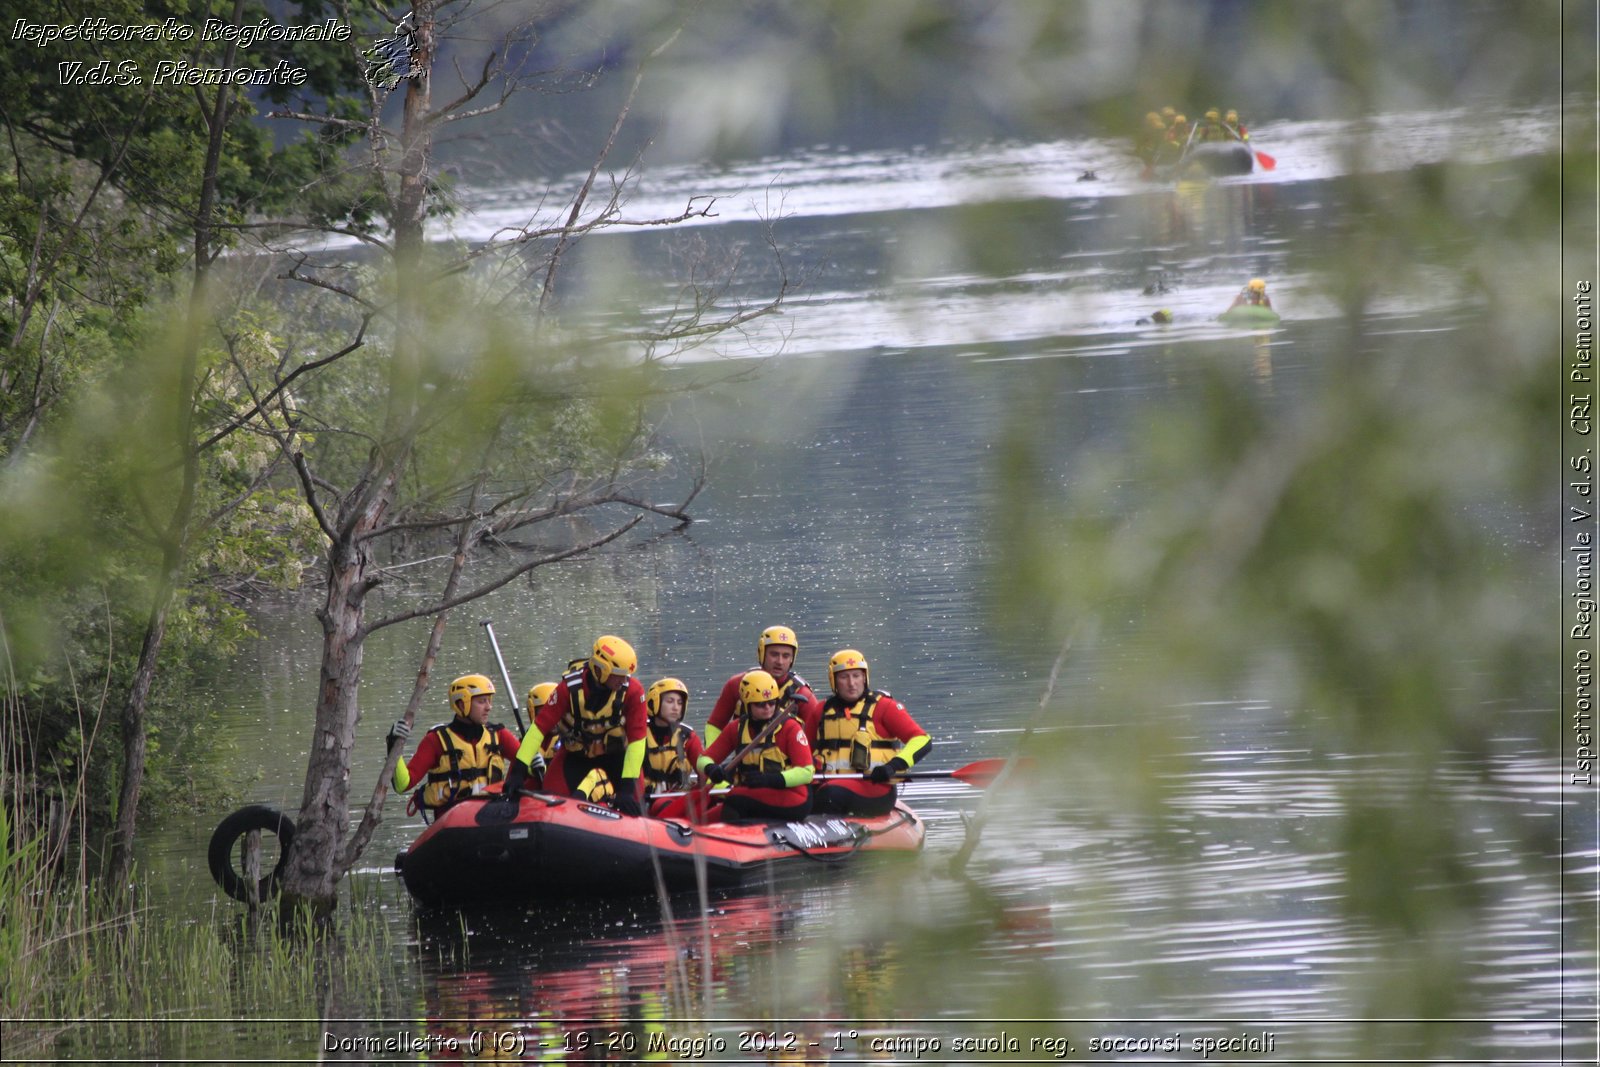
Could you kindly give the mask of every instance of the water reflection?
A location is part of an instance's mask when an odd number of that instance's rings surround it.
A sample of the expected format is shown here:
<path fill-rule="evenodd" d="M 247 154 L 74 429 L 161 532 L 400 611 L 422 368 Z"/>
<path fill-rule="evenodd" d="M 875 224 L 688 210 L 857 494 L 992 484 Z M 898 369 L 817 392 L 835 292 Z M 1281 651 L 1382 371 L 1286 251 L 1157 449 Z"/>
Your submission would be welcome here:
<path fill-rule="evenodd" d="M 775 885 L 762 892 L 707 901 L 691 896 L 643 904 L 565 905 L 539 917 L 509 912 L 425 916 L 419 924 L 418 962 L 427 978 L 421 1008 L 427 1033 L 461 1052 L 475 1045 L 490 1052 L 479 1057 L 577 1062 L 630 1062 L 695 1059 L 706 1053 L 737 1051 L 747 1059 L 787 1062 L 804 1050 L 824 1047 L 814 1030 L 771 1016 L 771 1005 L 782 1005 L 792 951 L 818 901 L 814 889 Z M 839 960 L 852 976 L 835 1002 L 812 1005 L 817 1014 L 856 1017 L 873 1010 L 873 997 L 887 986 L 881 968 L 858 949 Z M 734 1004 L 740 1006 L 738 1021 L 721 1023 Z M 444 960 L 464 961 L 459 967 L 441 965 Z"/>

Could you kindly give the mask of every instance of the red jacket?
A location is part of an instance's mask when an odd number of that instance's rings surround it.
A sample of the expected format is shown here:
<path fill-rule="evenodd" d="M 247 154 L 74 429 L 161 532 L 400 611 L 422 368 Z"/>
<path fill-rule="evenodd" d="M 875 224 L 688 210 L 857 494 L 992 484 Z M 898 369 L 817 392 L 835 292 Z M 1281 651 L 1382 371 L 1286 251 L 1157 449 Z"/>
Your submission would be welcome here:
<path fill-rule="evenodd" d="M 739 704 L 739 686 L 748 671 L 741 671 L 730 677 L 725 684 L 706 722 L 706 726 L 721 731 L 725 730 Z M 794 691 L 793 707 L 796 712 L 808 702 L 816 698 L 808 683 L 790 670 L 781 677 L 773 675 L 780 687 L 787 687 L 791 677 L 798 683 Z"/>
<path fill-rule="evenodd" d="M 644 700 L 644 686 L 637 678 L 630 678 L 623 692 L 623 728 L 626 742 L 630 744 L 643 739 L 648 729 L 649 712 Z M 569 690 L 566 684 L 558 684 L 547 702 L 538 709 L 535 715 L 534 724 L 544 738 L 549 738 L 552 732 L 565 716 L 572 710 Z M 587 676 L 584 684 L 590 684 Z"/>
<path fill-rule="evenodd" d="M 911 716 L 904 706 L 889 694 L 879 693 L 870 715 L 874 730 L 880 737 L 893 739 L 905 743 L 917 737 L 925 736 L 926 732 Z M 826 701 L 815 699 L 806 705 L 803 714 L 805 732 L 814 749 L 820 734 L 823 712 L 827 705 Z M 861 796 L 881 796 L 895 788 L 891 783 L 877 784 L 858 778 L 839 778 L 825 784 L 840 785 Z M 816 765 L 819 772 L 823 770 L 823 761 L 820 752 L 816 757 Z M 855 717 L 852 709 L 846 709 L 846 719 L 853 721 Z"/>
<path fill-rule="evenodd" d="M 769 747 L 776 748 L 787 767 L 813 767 L 813 756 L 802 724 L 791 715 L 776 731 L 768 743 Z M 756 788 L 735 784 L 729 792 L 777 807 L 791 807 L 804 803 L 808 798 L 808 786 L 804 784 L 782 789 Z M 748 720 L 738 729 L 725 730 L 706 750 L 704 755 L 714 763 L 718 763 L 744 748 L 760 730 L 750 731 L 751 724 Z M 730 778 L 737 782 L 738 767 L 729 767 Z"/>
<path fill-rule="evenodd" d="M 438 725 L 429 728 L 420 741 L 414 754 L 404 764 L 407 781 L 404 791 L 419 787 L 426 788 L 427 775 L 441 764 L 445 756 L 444 748 L 438 736 Z M 502 726 L 498 730 L 496 746 L 500 755 L 506 760 L 507 768 L 516 756 L 520 742 L 511 730 Z M 453 719 L 445 728 L 451 729 L 458 723 Z M 495 729 L 492 723 L 483 727 L 486 731 Z M 395 776 L 397 783 L 400 775 Z"/>

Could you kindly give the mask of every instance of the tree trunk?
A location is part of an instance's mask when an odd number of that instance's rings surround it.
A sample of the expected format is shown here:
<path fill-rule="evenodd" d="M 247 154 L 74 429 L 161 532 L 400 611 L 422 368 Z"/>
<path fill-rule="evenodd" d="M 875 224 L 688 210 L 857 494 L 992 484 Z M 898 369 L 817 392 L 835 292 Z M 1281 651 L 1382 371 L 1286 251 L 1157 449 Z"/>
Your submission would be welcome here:
<path fill-rule="evenodd" d="M 164 640 L 167 617 L 174 592 L 171 580 L 163 580 L 152 607 L 134 675 L 120 715 L 120 733 L 122 744 L 121 776 L 113 835 L 113 847 L 109 884 L 117 894 L 128 888 L 131 879 L 133 859 L 132 854 L 138 808 L 146 761 L 145 711 Z"/>
<path fill-rule="evenodd" d="M 314 730 L 296 832 L 282 880 L 284 903 L 322 913 L 333 909 L 349 809 L 351 753 L 360 716 L 359 691 L 365 636 L 365 599 L 374 584 L 368 572 L 373 564 L 363 536 L 380 522 L 393 486 L 379 492 L 354 524 L 341 527 L 346 534 L 330 548 L 326 598 L 318 614 L 324 633 Z"/>
<path fill-rule="evenodd" d="M 178 496 L 162 536 L 162 572 L 157 584 L 137 667 L 120 718 L 123 758 L 110 877 L 111 885 L 120 893 L 130 882 L 133 862 L 132 853 L 147 751 L 145 714 L 164 639 L 169 612 L 188 563 L 201 458 L 194 437 L 202 321 L 209 317 L 209 268 L 217 253 L 212 219 L 217 193 L 220 163 L 231 102 L 231 87 L 219 87 L 210 115 L 210 133 L 194 223 L 194 276 L 179 363 L 178 390 L 180 417 L 173 442 L 182 472 Z M 232 23 L 238 24 L 243 12 L 243 0 L 237 0 Z M 228 44 L 225 65 L 231 67 L 237 44 Z"/>
<path fill-rule="evenodd" d="M 365 637 L 365 600 L 376 583 L 367 535 L 379 527 L 392 504 L 397 479 L 416 438 L 421 357 L 415 331 L 426 296 L 421 272 L 431 150 L 430 73 L 435 51 L 435 1 L 421 0 L 412 7 L 414 62 L 421 73 L 406 84 L 397 192 L 391 204 L 390 223 L 395 235 L 396 301 L 396 340 L 388 371 L 388 400 L 383 443 L 372 451 L 361 486 L 346 497 L 335 542 L 330 545 L 327 599 L 320 614 L 325 637 L 315 731 L 296 834 L 282 884 L 282 897 L 287 905 L 325 912 L 335 905 L 337 884 L 343 874 L 343 847 L 348 818 L 350 757 L 360 716 L 358 694 Z"/>

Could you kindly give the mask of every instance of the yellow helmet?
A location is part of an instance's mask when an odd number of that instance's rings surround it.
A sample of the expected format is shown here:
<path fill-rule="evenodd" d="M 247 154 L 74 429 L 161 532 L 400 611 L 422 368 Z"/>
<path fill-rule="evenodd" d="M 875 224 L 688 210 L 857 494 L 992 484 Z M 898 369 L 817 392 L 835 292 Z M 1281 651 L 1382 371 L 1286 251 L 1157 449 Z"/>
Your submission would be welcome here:
<path fill-rule="evenodd" d="M 1260 278 L 1253 278 L 1248 283 L 1246 288 L 1251 291 L 1258 292 L 1264 292 L 1266 285 L 1265 281 Z"/>
<path fill-rule="evenodd" d="M 828 671 L 830 688 L 837 692 L 837 686 L 835 682 L 836 672 L 846 670 L 859 669 L 866 672 L 866 682 L 870 687 L 870 671 L 868 662 L 863 653 L 854 649 L 843 649 L 833 654 L 828 663 Z"/>
<path fill-rule="evenodd" d="M 1224 116 L 1226 122 L 1231 125 L 1238 125 L 1238 115 L 1237 111 L 1233 109 L 1229 109 Z"/>
<path fill-rule="evenodd" d="M 757 662 L 762 664 L 767 647 L 773 644 L 790 646 L 798 655 L 798 641 L 795 633 L 791 628 L 780 625 L 775 625 L 764 630 L 758 639 Z"/>
<path fill-rule="evenodd" d="M 496 689 L 492 681 L 486 676 L 479 674 L 471 674 L 457 677 L 450 685 L 448 693 L 448 702 L 458 716 L 465 718 L 470 710 L 472 698 L 478 695 L 495 693 Z"/>
<path fill-rule="evenodd" d="M 1204 114 L 1204 118 L 1210 121 L 1215 122 L 1219 121 L 1221 117 L 1219 110 L 1215 108 L 1210 108 Z"/>
<path fill-rule="evenodd" d="M 1151 111 L 1146 114 L 1146 124 L 1154 128 L 1165 128 L 1166 122 L 1158 112 Z"/>
<path fill-rule="evenodd" d="M 596 640 L 588 662 L 590 669 L 599 682 L 606 683 L 615 673 L 627 678 L 631 678 L 637 668 L 637 656 L 631 645 L 616 635 L 604 635 Z"/>
<path fill-rule="evenodd" d="M 659 714 L 661 698 L 667 693 L 676 692 L 682 694 L 686 713 L 689 696 L 685 683 L 674 677 L 667 677 L 656 681 L 649 687 L 646 693 L 646 702 L 649 712 L 652 717 Z"/>
<path fill-rule="evenodd" d="M 1180 125 L 1186 123 L 1187 119 L 1185 115 L 1181 113 L 1175 115 L 1172 121 L 1173 125 Z"/>
<path fill-rule="evenodd" d="M 1176 110 L 1171 106 L 1163 106 L 1160 111 L 1161 114 L 1164 118 L 1169 120 L 1177 114 Z"/>
<path fill-rule="evenodd" d="M 745 673 L 739 685 L 739 700 L 747 707 L 752 704 L 772 702 L 779 700 L 781 690 L 775 678 L 765 670 L 755 669 Z"/>
<path fill-rule="evenodd" d="M 557 689 L 557 683 L 551 682 L 544 682 L 534 686 L 527 692 L 527 709 L 531 715 L 548 701 L 551 695 Z"/>

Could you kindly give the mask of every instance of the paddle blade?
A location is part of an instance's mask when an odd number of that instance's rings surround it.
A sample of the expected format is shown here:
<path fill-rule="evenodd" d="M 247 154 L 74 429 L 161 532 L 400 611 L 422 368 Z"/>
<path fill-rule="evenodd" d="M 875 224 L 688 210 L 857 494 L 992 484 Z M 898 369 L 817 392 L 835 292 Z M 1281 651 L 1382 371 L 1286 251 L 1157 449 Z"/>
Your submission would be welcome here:
<path fill-rule="evenodd" d="M 977 788 L 987 788 L 1007 765 L 1008 760 L 995 758 L 976 761 L 950 772 L 951 777 Z M 1018 761 L 1019 766 L 1030 762 L 1024 759 Z"/>
<path fill-rule="evenodd" d="M 1275 169 L 1276 165 L 1275 158 L 1261 151 L 1256 151 L 1254 154 L 1262 169 L 1269 171 Z"/>

